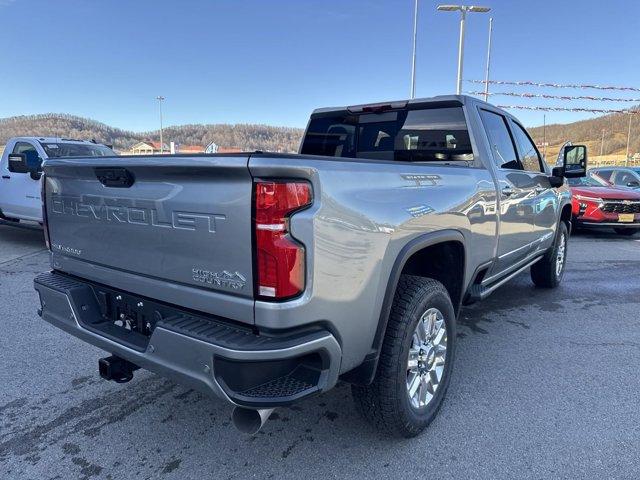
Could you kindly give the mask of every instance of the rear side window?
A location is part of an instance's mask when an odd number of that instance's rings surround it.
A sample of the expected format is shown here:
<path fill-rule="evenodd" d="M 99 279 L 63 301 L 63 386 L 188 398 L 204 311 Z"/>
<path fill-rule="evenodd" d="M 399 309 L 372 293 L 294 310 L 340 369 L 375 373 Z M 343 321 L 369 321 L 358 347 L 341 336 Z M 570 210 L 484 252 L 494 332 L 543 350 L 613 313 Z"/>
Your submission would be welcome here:
<path fill-rule="evenodd" d="M 622 170 L 617 173 L 615 180 L 615 185 L 620 186 L 632 186 L 639 181 L 634 174 L 630 171 L 626 171 Z"/>
<path fill-rule="evenodd" d="M 489 139 L 494 162 L 499 168 L 510 169 L 523 169 L 517 157 L 515 148 L 510 134 L 507 125 L 505 117 L 487 110 L 480 110 L 481 119 Z"/>
<path fill-rule="evenodd" d="M 473 161 L 473 156 L 471 143 L 464 113 L 461 107 L 438 108 L 369 113 L 354 115 L 347 114 L 328 117 L 319 117 L 311 119 L 301 150 L 303 154 L 404 161 Z"/>
<path fill-rule="evenodd" d="M 534 172 L 545 172 L 537 149 L 526 132 L 523 127 L 512 121 L 513 128 L 513 132 L 519 148 L 520 157 L 524 170 Z"/>

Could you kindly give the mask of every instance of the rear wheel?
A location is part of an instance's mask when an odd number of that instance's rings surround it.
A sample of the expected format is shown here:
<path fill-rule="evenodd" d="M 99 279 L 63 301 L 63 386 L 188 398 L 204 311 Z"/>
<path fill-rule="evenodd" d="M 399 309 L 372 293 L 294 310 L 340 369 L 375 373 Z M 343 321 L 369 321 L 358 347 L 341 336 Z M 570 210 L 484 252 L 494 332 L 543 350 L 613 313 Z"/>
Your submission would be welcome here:
<path fill-rule="evenodd" d="M 620 235 L 625 236 L 632 236 L 637 233 L 640 229 L 634 228 L 614 228 L 615 232 Z"/>
<path fill-rule="evenodd" d="M 568 241 L 568 230 L 565 222 L 560 222 L 553 247 L 537 262 L 531 268 L 531 276 L 532 280 L 537 287 L 546 288 L 556 288 L 560 283 L 564 274 L 566 264 Z"/>
<path fill-rule="evenodd" d="M 383 432 L 396 436 L 412 437 L 418 434 L 432 421 L 440 407 L 446 392 L 453 363 L 455 340 L 455 316 L 454 309 L 447 291 L 441 283 L 433 279 L 402 275 L 395 296 L 375 378 L 372 384 L 367 386 L 351 386 L 356 407 L 364 418 Z"/>

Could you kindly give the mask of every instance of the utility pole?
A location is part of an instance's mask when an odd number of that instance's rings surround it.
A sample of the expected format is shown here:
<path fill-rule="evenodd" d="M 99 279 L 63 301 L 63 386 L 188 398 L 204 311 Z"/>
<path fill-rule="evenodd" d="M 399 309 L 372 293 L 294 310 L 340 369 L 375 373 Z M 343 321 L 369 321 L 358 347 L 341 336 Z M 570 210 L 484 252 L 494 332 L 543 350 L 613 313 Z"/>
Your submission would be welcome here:
<path fill-rule="evenodd" d="M 489 32 L 487 54 L 485 78 L 484 99 L 486 103 L 488 101 L 489 91 L 489 80 L 490 70 L 491 48 L 492 40 L 493 20 L 492 16 L 489 20 Z"/>
<path fill-rule="evenodd" d="M 632 111 L 629 111 L 628 114 L 629 115 L 628 132 L 626 150 L 626 155 L 625 164 L 627 167 L 629 163 L 630 147 L 630 139 L 631 129 L 632 115 L 633 117 Z"/>
<path fill-rule="evenodd" d="M 162 107 L 162 103 L 165 99 L 165 97 L 161 96 L 157 96 L 156 99 L 158 100 L 159 106 L 160 131 L 160 154 L 163 154 L 163 128 Z"/>
<path fill-rule="evenodd" d="M 458 57 L 458 68 L 456 94 L 459 95 L 462 93 L 463 62 L 464 58 L 464 44 L 465 34 L 466 16 L 467 12 L 485 13 L 491 11 L 490 7 L 459 5 L 438 5 L 437 10 L 442 11 L 461 11 Z"/>
<path fill-rule="evenodd" d="M 603 157 L 604 153 L 604 139 L 606 130 L 603 127 L 602 132 L 601 145 L 600 156 L 601 157 Z M 602 160 L 602 159 L 603 158 L 599 159 Z"/>
<path fill-rule="evenodd" d="M 546 114 L 543 114 L 543 156 L 545 159 L 546 162 L 546 149 L 547 145 L 546 138 Z"/>
<path fill-rule="evenodd" d="M 414 13 L 413 38 L 412 62 L 411 79 L 410 99 L 415 98 L 415 88 L 416 66 L 417 35 L 418 15 L 418 8 L 419 0 L 415 0 Z"/>

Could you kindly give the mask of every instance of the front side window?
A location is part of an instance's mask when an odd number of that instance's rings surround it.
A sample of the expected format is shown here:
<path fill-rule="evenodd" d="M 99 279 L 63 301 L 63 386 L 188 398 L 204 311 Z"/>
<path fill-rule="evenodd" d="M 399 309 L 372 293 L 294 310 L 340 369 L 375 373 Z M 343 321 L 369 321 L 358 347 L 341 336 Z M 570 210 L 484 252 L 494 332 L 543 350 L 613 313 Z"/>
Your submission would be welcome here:
<path fill-rule="evenodd" d="M 35 147 L 35 146 L 30 143 L 26 142 L 17 142 L 14 147 L 12 153 L 17 154 L 25 154 L 26 164 L 29 168 L 39 169 L 42 163 L 42 160 Z"/>
<path fill-rule="evenodd" d="M 500 168 L 522 170 L 522 166 L 518 160 L 512 139 L 507 126 L 506 120 L 503 116 L 487 110 L 480 110 L 480 115 L 489 140 L 494 162 Z"/>
<path fill-rule="evenodd" d="M 392 111 L 379 113 L 347 114 L 328 117 L 319 117 L 311 119 L 301 150 L 302 154 L 403 161 L 473 161 L 473 153 L 469 134 L 464 113 L 461 107 L 438 108 Z"/>
<path fill-rule="evenodd" d="M 612 170 L 599 170 L 595 172 L 595 174 L 604 179 L 608 181 L 611 181 L 612 176 L 613 172 Z"/>
<path fill-rule="evenodd" d="M 523 166 L 524 170 L 534 172 L 544 172 L 544 171 L 540 156 L 534 144 L 522 126 L 514 122 L 513 123 L 514 127 L 513 130 L 514 136 L 516 140 L 520 154 L 520 159 Z"/>

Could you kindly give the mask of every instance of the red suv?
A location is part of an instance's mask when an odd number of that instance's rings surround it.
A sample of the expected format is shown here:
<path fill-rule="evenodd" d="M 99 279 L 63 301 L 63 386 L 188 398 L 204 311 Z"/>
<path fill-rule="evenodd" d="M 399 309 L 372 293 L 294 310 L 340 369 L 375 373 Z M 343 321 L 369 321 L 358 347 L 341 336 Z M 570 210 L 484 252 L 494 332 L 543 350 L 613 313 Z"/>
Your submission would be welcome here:
<path fill-rule="evenodd" d="M 587 176 L 587 177 L 567 179 L 572 192 L 572 210 L 574 224 L 579 227 L 612 227 L 619 235 L 631 236 L 640 230 L 640 192 L 622 187 L 617 187 L 596 176 Z"/>

